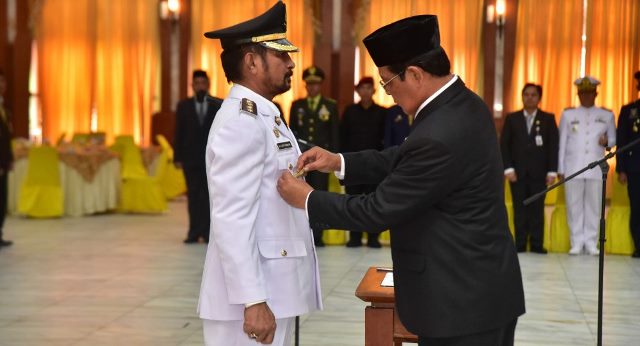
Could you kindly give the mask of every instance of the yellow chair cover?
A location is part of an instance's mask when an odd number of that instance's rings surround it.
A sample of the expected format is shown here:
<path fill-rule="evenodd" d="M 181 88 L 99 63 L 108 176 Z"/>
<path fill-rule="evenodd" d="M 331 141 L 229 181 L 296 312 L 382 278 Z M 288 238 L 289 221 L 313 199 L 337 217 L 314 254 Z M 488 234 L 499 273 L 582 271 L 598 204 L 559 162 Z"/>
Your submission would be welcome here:
<path fill-rule="evenodd" d="M 555 208 L 552 214 L 551 219 L 550 232 L 549 240 L 547 247 L 547 250 L 551 252 L 567 253 L 570 248 L 570 232 L 567 220 L 567 215 L 565 199 L 564 185 L 557 188 L 557 198 Z"/>
<path fill-rule="evenodd" d="M 330 245 L 344 245 L 347 241 L 347 232 L 343 230 L 328 229 L 323 232 L 323 240 L 325 244 Z M 336 193 L 342 193 L 342 187 L 339 183 L 339 181 L 334 174 L 329 174 L 329 191 Z"/>
<path fill-rule="evenodd" d="M 164 212 L 167 208 L 166 198 L 160 186 L 158 177 L 162 175 L 166 167 L 166 152 L 160 154 L 155 176 L 149 176 L 144 166 L 139 148 L 135 145 L 118 143 L 116 146 L 122 149 L 122 186 L 120 200 L 120 204 L 118 210 L 122 212 L 141 213 L 157 213 Z"/>
<path fill-rule="evenodd" d="M 135 142 L 133 136 L 131 135 L 119 135 L 115 137 L 114 143 L 117 145 L 128 145 L 135 146 Z"/>
<path fill-rule="evenodd" d="M 59 217 L 63 215 L 64 209 L 63 191 L 61 185 L 60 178 L 58 153 L 54 148 L 46 146 L 31 148 L 29 152 L 27 174 L 22 185 L 18 199 L 18 213 L 26 216 L 38 218 Z"/>
<path fill-rule="evenodd" d="M 605 249 L 606 253 L 628 255 L 633 253 L 634 249 L 634 245 L 630 231 L 629 225 L 630 213 L 630 208 L 627 187 L 618 181 L 618 174 L 615 172 L 612 183 L 613 188 L 612 195 L 611 204 L 607 215 L 605 231 L 606 238 Z"/>
<path fill-rule="evenodd" d="M 509 229 L 515 242 L 515 231 L 514 220 L 513 201 L 511 193 L 509 180 L 505 179 L 504 188 L 504 197 L 505 205 L 507 212 Z"/>
<path fill-rule="evenodd" d="M 186 181 L 182 170 L 173 165 L 173 157 L 174 153 L 170 144 L 163 135 L 157 135 L 156 138 L 162 149 L 162 151 L 166 153 L 166 167 L 163 175 L 158 178 L 162 189 L 167 199 L 172 199 L 186 192 Z"/>

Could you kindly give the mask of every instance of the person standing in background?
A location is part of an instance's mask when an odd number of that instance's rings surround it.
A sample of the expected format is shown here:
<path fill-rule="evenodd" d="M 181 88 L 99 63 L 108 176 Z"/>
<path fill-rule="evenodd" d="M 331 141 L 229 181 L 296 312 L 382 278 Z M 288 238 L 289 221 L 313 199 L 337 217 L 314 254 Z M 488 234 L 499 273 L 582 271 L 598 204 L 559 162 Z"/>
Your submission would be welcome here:
<path fill-rule="evenodd" d="M 507 115 L 502 131 L 501 140 L 501 147 L 505 177 L 509 180 L 513 200 L 516 248 L 518 252 L 526 252 L 526 242 L 530 241 L 531 251 L 535 253 L 546 254 L 547 250 L 543 248 L 544 220 L 544 198 L 540 198 L 527 206 L 523 205 L 524 200 L 541 191 L 554 182 L 557 176 L 558 146 L 559 135 L 554 115 L 540 110 L 539 105 L 542 95 L 542 86 L 530 83 L 526 83 L 522 90 L 523 109 Z"/>
<path fill-rule="evenodd" d="M 403 112 L 401 106 L 395 105 L 388 109 L 385 121 L 384 149 L 402 144 L 409 134 L 410 130 L 410 118 Z"/>
<path fill-rule="evenodd" d="M 339 115 L 336 100 L 324 97 L 321 93 L 321 87 L 325 77 L 324 71 L 316 66 L 310 66 L 303 71 L 302 77 L 305 82 L 308 97 L 299 99 L 293 102 L 291 107 L 289 123 L 290 128 L 297 138 L 307 142 L 310 146 L 303 146 L 302 151 L 308 150 L 311 146 L 316 145 L 329 150 L 339 150 Z M 308 183 L 316 189 L 324 191 L 328 191 L 329 183 L 328 174 L 319 172 L 310 172 L 305 178 Z M 313 227 L 315 245 L 319 247 L 325 246 L 322 238 L 323 230 L 317 227 Z"/>
<path fill-rule="evenodd" d="M 616 169 L 620 183 L 627 184 L 630 206 L 630 220 L 629 224 L 631 233 L 635 246 L 635 250 L 632 255 L 633 258 L 640 258 L 640 144 L 637 144 L 626 151 L 617 155 L 617 162 Z M 637 100 L 623 106 L 620 111 L 616 136 L 617 146 L 620 148 L 637 139 L 640 138 L 640 99 Z M 636 90 L 640 92 L 640 70 L 633 75 L 636 81 Z"/>
<path fill-rule="evenodd" d="M 347 107 L 343 114 L 340 125 L 340 140 L 341 152 L 355 152 L 370 149 L 379 151 L 383 149 L 384 129 L 384 125 L 387 109 L 376 104 L 372 98 L 375 91 L 373 78 L 369 77 L 363 77 L 355 87 L 356 91 L 361 99 L 359 103 L 353 104 Z M 351 195 L 366 194 L 375 191 L 377 184 L 363 184 L 361 185 L 345 185 L 346 193 Z M 346 245 L 348 247 L 358 247 L 362 246 L 362 232 L 349 231 L 349 240 Z M 380 249 L 381 245 L 378 239 L 379 233 L 368 233 L 367 246 Z"/>
<path fill-rule="evenodd" d="M 197 243 L 201 237 L 205 242 L 209 241 L 210 228 L 209 199 L 205 163 L 205 152 L 208 134 L 214 118 L 222 103 L 221 99 L 209 96 L 210 81 L 206 72 L 201 70 L 194 70 L 192 77 L 192 88 L 194 96 L 180 101 L 177 106 L 176 113 L 174 164 L 183 170 L 187 187 L 187 199 L 189 219 L 189 227 L 187 237 L 183 242 L 187 244 Z"/>
<path fill-rule="evenodd" d="M 573 81 L 577 87 L 580 106 L 576 108 L 568 108 L 563 111 L 560 122 L 559 133 L 558 173 L 561 178 L 571 175 L 589 164 L 603 157 L 605 148 L 614 146 L 616 141 L 616 132 L 614 116 L 611 111 L 595 106 L 595 100 L 597 96 L 597 87 L 600 83 L 596 78 L 586 76 Z M 584 253 L 591 255 L 598 255 L 597 240 L 601 205 L 602 175 L 600 167 L 594 167 L 571 180 L 566 183 L 565 190 L 567 213 L 567 219 L 571 233 L 570 239 L 571 243 L 570 255 L 578 255 Z"/>
<path fill-rule="evenodd" d="M 7 89 L 7 85 L 4 73 L 1 69 L 0 72 L 0 248 L 12 245 L 14 243 L 3 238 L 3 228 L 7 210 L 8 180 L 9 171 L 13 169 L 13 155 L 11 143 L 12 137 L 11 129 L 10 114 L 5 105 L 4 96 Z"/>

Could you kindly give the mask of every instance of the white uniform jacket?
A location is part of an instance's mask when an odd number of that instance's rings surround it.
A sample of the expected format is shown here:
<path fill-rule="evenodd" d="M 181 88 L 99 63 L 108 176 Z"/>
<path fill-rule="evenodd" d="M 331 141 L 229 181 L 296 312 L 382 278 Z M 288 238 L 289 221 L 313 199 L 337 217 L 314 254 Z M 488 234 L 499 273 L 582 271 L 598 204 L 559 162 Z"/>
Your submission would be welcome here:
<path fill-rule="evenodd" d="M 209 134 L 206 152 L 206 164 L 211 212 L 211 233 L 205 261 L 198 308 L 200 318 L 214 320 L 244 320 L 244 304 L 265 300 L 277 319 L 300 315 L 322 308 L 317 260 L 311 230 L 304 210 L 291 207 L 279 195 L 276 186 L 277 180 L 283 171 L 294 168 L 300 151 L 293 135 L 279 117 L 279 112 L 274 104 L 246 87 L 234 84 L 216 116 Z"/>
<path fill-rule="evenodd" d="M 613 112 L 597 107 L 586 108 L 581 106 L 576 108 L 569 108 L 564 110 L 561 117 L 559 129 L 559 140 L 558 173 L 568 176 L 576 172 L 586 166 L 590 163 L 599 159 L 605 155 L 604 147 L 598 143 L 601 135 L 606 134 L 609 148 L 615 146 L 616 132 Z M 601 171 L 598 166 L 581 174 L 576 178 L 591 179 L 601 179 L 602 175 Z"/>

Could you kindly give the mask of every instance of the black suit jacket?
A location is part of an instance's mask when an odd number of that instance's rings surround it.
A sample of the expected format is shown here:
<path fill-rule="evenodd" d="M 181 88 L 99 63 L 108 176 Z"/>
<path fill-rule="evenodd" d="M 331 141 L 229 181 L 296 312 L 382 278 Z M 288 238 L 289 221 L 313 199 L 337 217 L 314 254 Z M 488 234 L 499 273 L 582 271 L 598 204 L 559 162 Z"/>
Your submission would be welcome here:
<path fill-rule="evenodd" d="M 622 106 L 618 120 L 618 124 L 616 136 L 616 144 L 619 149 L 634 140 L 640 137 L 640 100 Z M 640 144 L 639 144 L 618 155 L 617 156 L 616 172 L 633 173 L 640 173 Z M 635 126 L 636 131 L 633 130 Z"/>
<path fill-rule="evenodd" d="M 10 168 L 14 158 L 11 143 L 12 136 L 11 131 L 10 114 L 8 110 L 4 109 L 6 119 L 0 118 L 0 169 L 6 173 Z"/>
<path fill-rule="evenodd" d="M 336 151 L 339 147 L 339 116 L 336 101 L 326 98 L 322 96 L 315 112 L 308 108 L 307 98 L 298 99 L 292 103 L 289 122 L 289 127 L 298 139 L 301 139 L 331 151 Z"/>
<path fill-rule="evenodd" d="M 309 222 L 330 228 L 375 231 L 391 230 L 391 246 L 393 262 L 396 306 L 401 320 L 408 330 L 420 336 L 433 337 L 449 337 L 469 334 L 501 327 L 525 312 L 524 297 L 520 269 L 513 241 L 509 232 L 503 194 L 503 169 L 492 117 L 483 101 L 469 90 L 458 80 L 428 104 L 419 114 L 406 141 L 381 152 L 371 150 L 344 154 L 346 174 L 345 184 L 379 184 L 375 192 L 365 195 L 349 196 L 313 190 L 308 199 Z"/>
<path fill-rule="evenodd" d="M 558 160 L 558 145 L 559 139 L 558 128 L 553 114 L 538 109 L 529 134 L 527 131 L 526 120 L 522 110 L 507 115 L 503 128 L 501 138 L 501 147 L 503 163 L 505 168 L 514 168 L 518 179 L 528 178 L 533 180 L 544 181 L 548 172 L 557 172 Z M 534 138 L 539 135 L 542 139 L 542 145 L 538 146 Z"/>
<path fill-rule="evenodd" d="M 182 163 L 183 166 L 190 167 L 205 167 L 205 154 L 209 131 L 214 118 L 222 103 L 222 99 L 211 97 L 206 97 L 208 104 L 207 113 L 203 122 L 201 125 L 196 112 L 194 97 L 179 101 L 176 111 L 176 119 L 174 153 L 174 162 Z"/>

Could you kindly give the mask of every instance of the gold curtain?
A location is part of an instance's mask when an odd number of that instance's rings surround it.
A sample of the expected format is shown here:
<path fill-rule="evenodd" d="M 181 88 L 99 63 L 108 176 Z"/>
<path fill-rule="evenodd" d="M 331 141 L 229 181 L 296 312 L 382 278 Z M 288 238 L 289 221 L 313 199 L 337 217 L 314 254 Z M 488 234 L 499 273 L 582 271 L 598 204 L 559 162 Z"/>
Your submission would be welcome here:
<path fill-rule="evenodd" d="M 219 97 L 224 98 L 231 86 L 225 78 L 220 61 L 221 46 L 219 40 L 212 40 L 204 38 L 203 33 L 209 31 L 233 25 L 252 18 L 264 12 L 274 5 L 274 0 L 241 0 L 225 2 L 221 1 L 199 0 L 192 0 L 191 7 L 191 19 L 192 40 L 191 63 L 193 69 L 202 69 L 208 72 L 211 79 L 211 94 Z M 300 52 L 290 54 L 296 65 L 292 79 L 292 90 L 277 97 L 275 101 L 279 102 L 287 119 L 291 103 L 294 99 L 303 96 L 305 91 L 301 76 L 304 68 L 312 64 L 313 58 L 314 37 L 312 21 L 312 8 L 303 0 L 290 0 L 285 2 L 287 6 L 287 36 L 290 41 L 300 48 Z"/>
<path fill-rule="evenodd" d="M 65 0 L 44 0 L 41 13 L 37 19 L 36 38 L 38 46 L 39 86 L 43 117 L 43 137 L 53 142 L 62 133 L 69 135 L 75 132 L 89 132 L 91 128 L 91 112 L 94 107 L 97 114 L 97 130 L 106 132 L 109 139 L 118 134 L 132 134 L 137 141 L 144 144 L 149 144 L 150 119 L 156 92 L 155 86 L 158 73 L 159 47 L 157 5 L 157 0 L 77 0 L 72 2 Z"/>
<path fill-rule="evenodd" d="M 572 82 L 580 76 L 580 63 L 583 5 L 583 0 L 568 0 L 564 1 L 548 0 L 519 0 L 518 5 L 514 64 L 511 90 L 506 90 L 505 111 L 511 112 L 522 107 L 521 88 L 529 81 L 543 86 L 543 95 L 540 107 L 544 110 L 554 113 L 558 120 L 563 109 L 569 106 L 573 106 L 572 99 L 577 94 Z"/>
<path fill-rule="evenodd" d="M 596 100 L 597 104 L 610 109 L 618 116 L 621 106 L 637 98 L 636 84 L 632 74 L 640 69 L 640 3 L 636 0 L 617 0 L 599 1 L 589 0 L 587 10 L 587 44 L 586 73 L 600 80 L 602 84 L 598 88 L 599 94 Z"/>
<path fill-rule="evenodd" d="M 483 72 L 481 36 L 482 32 L 483 6 L 483 0 L 444 0 L 432 1 L 410 0 L 372 0 L 363 1 L 358 11 L 366 11 L 367 15 L 358 14 L 356 18 L 364 18 L 363 29 L 357 32 L 357 40 L 360 50 L 360 75 L 378 77 L 377 68 L 367 53 L 365 48 L 361 41 L 365 36 L 379 28 L 395 21 L 409 16 L 423 14 L 434 14 L 438 16 L 442 45 L 450 59 L 452 66 L 452 72 L 461 76 L 467 86 L 478 94 L 482 94 L 482 86 Z M 378 104 L 387 105 L 393 104 L 393 99 L 384 92 L 381 88 L 377 88 L 374 98 Z M 356 27 L 360 27 L 360 23 L 356 23 Z"/>
<path fill-rule="evenodd" d="M 136 142 L 146 145 L 150 143 L 150 125 L 158 73 L 160 55 L 157 12 L 158 6 L 157 0 L 107 0 L 98 2 L 96 25 L 97 32 L 96 49 L 96 62 L 95 104 L 98 117 L 98 131 L 105 131 L 109 136 L 122 134 L 133 135 Z"/>
<path fill-rule="evenodd" d="M 61 133 L 69 135 L 76 131 L 88 131 L 90 127 L 90 118 L 92 105 L 93 67 L 93 44 L 95 33 L 92 23 L 95 14 L 94 1 L 88 0 L 79 0 L 71 2 L 66 0 L 46 0 L 42 5 L 41 12 L 36 31 L 36 36 L 38 52 L 38 77 L 43 119 L 43 138 L 54 143 Z"/>

